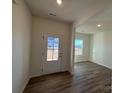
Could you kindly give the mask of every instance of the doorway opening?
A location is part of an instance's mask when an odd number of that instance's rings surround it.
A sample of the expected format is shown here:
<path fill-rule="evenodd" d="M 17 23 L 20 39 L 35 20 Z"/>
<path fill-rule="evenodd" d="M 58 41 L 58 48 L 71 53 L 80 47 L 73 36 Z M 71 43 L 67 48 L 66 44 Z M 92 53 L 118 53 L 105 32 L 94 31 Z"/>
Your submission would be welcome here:
<path fill-rule="evenodd" d="M 74 54 L 73 59 L 73 66 L 72 64 L 73 70 L 73 74 L 76 70 L 76 72 L 80 69 L 78 68 L 82 68 L 81 65 L 82 64 L 87 64 L 88 61 L 89 63 L 90 53 L 91 43 L 90 45 L 91 34 L 78 32 L 76 28 L 74 32 L 73 43 L 73 56 Z"/>

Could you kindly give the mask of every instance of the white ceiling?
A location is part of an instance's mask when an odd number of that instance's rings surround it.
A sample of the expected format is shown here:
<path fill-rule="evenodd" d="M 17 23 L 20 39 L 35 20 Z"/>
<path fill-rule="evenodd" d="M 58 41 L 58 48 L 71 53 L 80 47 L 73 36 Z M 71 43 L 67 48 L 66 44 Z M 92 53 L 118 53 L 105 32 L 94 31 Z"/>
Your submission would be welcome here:
<path fill-rule="evenodd" d="M 70 23 L 75 22 L 77 26 L 77 31 L 80 32 L 86 32 L 90 33 L 97 30 L 99 29 L 95 26 L 99 23 L 103 25 L 100 29 L 108 30 L 111 29 L 112 11 L 111 6 L 112 8 L 112 1 L 110 0 L 63 0 L 63 4 L 60 6 L 56 3 L 56 0 L 25 0 L 31 11 L 33 15 L 37 16 L 41 16 L 46 18 L 50 18 L 56 20 L 65 22 Z M 52 13 L 56 15 L 57 16 L 50 16 L 49 13 Z"/>
<path fill-rule="evenodd" d="M 90 32 L 90 34 L 100 31 L 112 31 L 112 8 L 110 7 L 104 10 L 100 13 L 99 13 L 96 15 L 90 18 L 84 23 L 76 27 L 76 32 L 82 33 L 86 33 L 89 34 Z M 99 24 L 101 24 L 101 27 L 99 28 L 96 26 Z"/>

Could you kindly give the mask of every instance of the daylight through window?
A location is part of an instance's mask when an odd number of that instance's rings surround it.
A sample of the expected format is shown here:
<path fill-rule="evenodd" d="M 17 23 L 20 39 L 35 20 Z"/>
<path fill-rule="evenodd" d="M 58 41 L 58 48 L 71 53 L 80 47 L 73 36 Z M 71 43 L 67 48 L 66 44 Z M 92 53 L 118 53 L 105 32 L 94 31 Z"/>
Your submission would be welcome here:
<path fill-rule="evenodd" d="M 75 55 L 83 55 L 83 40 L 76 39 L 75 42 Z"/>
<path fill-rule="evenodd" d="M 47 61 L 53 61 L 58 60 L 59 44 L 59 38 L 55 37 L 48 37 L 47 42 Z"/>

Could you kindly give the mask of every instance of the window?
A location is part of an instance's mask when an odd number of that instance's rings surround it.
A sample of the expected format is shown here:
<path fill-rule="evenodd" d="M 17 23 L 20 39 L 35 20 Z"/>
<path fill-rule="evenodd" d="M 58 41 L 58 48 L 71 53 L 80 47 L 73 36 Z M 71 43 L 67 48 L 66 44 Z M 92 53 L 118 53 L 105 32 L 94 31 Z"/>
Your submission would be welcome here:
<path fill-rule="evenodd" d="M 76 39 L 75 42 L 75 55 L 83 55 L 83 40 Z"/>
<path fill-rule="evenodd" d="M 58 55 L 59 51 L 59 38 L 55 37 L 48 37 L 47 42 L 47 61 L 54 61 L 58 60 L 58 57 L 59 53 Z"/>

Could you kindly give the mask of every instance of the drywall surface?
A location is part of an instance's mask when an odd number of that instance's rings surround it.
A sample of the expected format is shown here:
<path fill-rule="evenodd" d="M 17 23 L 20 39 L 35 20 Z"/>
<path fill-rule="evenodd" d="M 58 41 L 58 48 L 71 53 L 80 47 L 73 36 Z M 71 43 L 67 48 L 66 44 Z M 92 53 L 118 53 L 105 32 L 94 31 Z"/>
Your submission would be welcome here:
<path fill-rule="evenodd" d="M 29 69 L 30 53 L 30 40 L 31 24 L 31 19 L 32 17 L 28 9 L 23 1 L 24 0 L 17 0 L 17 4 L 13 4 L 12 7 L 12 17 L 13 15 L 12 22 L 13 20 L 12 25 L 12 36 L 13 34 L 12 43 L 12 67 L 13 65 L 12 70 L 12 93 L 22 93 L 22 92 L 26 85 L 29 79 Z"/>
<path fill-rule="evenodd" d="M 75 35 L 75 39 L 82 40 L 83 40 L 83 48 L 82 55 L 75 55 L 75 62 L 89 61 L 90 49 L 90 34 L 76 33 Z"/>
<path fill-rule="evenodd" d="M 90 54 L 91 52 L 90 56 L 90 60 L 96 63 L 107 67 L 111 69 L 112 67 L 112 31 L 104 31 L 102 32 L 98 32 L 94 34 L 93 35 L 91 38 L 91 51 Z"/>
<path fill-rule="evenodd" d="M 33 28 L 31 35 L 31 40 L 32 38 L 31 43 L 31 71 L 30 76 L 32 77 L 44 74 L 42 72 L 42 54 L 41 54 L 43 50 L 42 49 L 43 44 L 42 41 L 42 33 L 57 34 L 61 35 L 62 37 L 62 43 L 63 41 L 62 47 L 63 53 L 63 57 L 61 65 L 61 68 L 62 66 L 61 70 L 69 70 L 70 60 L 70 52 L 71 36 L 70 32 L 71 34 L 71 26 L 68 24 L 63 23 L 47 19 L 39 17 L 35 17 L 34 15 L 33 20 L 33 21 L 32 25 L 33 23 L 32 30 Z"/>

